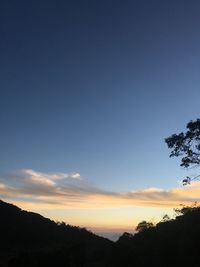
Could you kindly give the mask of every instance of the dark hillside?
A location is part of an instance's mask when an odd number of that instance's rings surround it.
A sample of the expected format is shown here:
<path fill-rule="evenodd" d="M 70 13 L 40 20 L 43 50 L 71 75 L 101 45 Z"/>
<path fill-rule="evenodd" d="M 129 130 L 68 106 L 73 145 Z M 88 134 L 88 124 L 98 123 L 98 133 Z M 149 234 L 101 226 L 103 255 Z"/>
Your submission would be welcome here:
<path fill-rule="evenodd" d="M 147 229 L 144 228 L 134 235 L 125 232 L 116 243 L 100 237 L 82 228 L 66 225 L 63 223 L 57 223 L 38 214 L 21 210 L 13 205 L 0 201 L 0 235 L 1 239 L 0 246 L 0 267 L 40 267 L 44 266 L 89 267 L 145 267 L 150 266 L 159 267 L 186 266 L 195 267 L 200 266 L 200 259 L 199 255 L 200 247 L 200 207 L 184 207 L 177 212 L 176 219 L 158 223 L 156 226 L 152 226 Z"/>
<path fill-rule="evenodd" d="M 100 237 L 83 228 L 76 227 L 60 223 L 58 224 L 53 221 L 35 213 L 24 211 L 13 205 L 0 201 L 0 235 L 1 239 L 0 246 L 0 266 L 51 266 L 56 266 L 59 262 L 63 266 L 90 266 L 104 266 L 104 262 L 108 249 L 112 243 L 111 241 Z"/>
<path fill-rule="evenodd" d="M 184 208 L 180 211 L 181 215 L 176 217 L 176 219 L 165 222 L 160 222 L 155 226 L 138 233 L 133 236 L 123 235 L 115 244 L 110 261 L 110 266 L 133 266 L 137 267 L 150 266 L 168 267 L 173 266 L 186 266 L 195 267 L 200 266 L 200 258 L 199 254 L 200 248 L 200 207 L 194 208 Z"/>

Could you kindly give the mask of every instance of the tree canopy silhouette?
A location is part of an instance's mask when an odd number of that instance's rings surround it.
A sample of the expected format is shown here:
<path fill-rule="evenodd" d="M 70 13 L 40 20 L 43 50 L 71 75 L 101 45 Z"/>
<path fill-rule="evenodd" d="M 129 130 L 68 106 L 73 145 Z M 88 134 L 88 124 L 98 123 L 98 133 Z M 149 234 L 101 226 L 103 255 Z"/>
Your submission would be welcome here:
<path fill-rule="evenodd" d="M 173 134 L 169 137 L 165 139 L 166 144 L 167 142 L 168 148 L 172 150 L 171 151 L 170 157 L 176 157 L 180 156 L 182 157 L 180 166 L 187 168 L 190 166 L 198 166 L 200 163 L 200 119 L 195 120 L 197 121 L 190 121 L 186 126 L 187 130 L 178 134 Z"/>
<path fill-rule="evenodd" d="M 145 221 L 141 221 L 138 225 L 137 224 L 136 231 L 141 232 L 146 230 L 154 226 L 153 223 L 149 222 L 148 222 L 144 220 Z"/>

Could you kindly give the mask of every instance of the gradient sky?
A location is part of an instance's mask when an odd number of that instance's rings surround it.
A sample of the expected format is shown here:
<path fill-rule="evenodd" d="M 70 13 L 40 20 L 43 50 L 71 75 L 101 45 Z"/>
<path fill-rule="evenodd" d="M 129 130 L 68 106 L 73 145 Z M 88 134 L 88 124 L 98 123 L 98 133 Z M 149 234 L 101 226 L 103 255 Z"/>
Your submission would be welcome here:
<path fill-rule="evenodd" d="M 142 1 L 126 0 L 92 0 L 76 1 L 12 0 L 0 2 L 0 148 L 0 190 L 2 198 L 19 204 L 23 207 L 38 211 L 48 217 L 65 220 L 70 223 L 95 227 L 126 228 L 145 218 L 150 219 L 166 213 L 156 204 L 149 205 L 148 200 L 144 203 L 126 203 L 119 205 L 122 201 L 121 194 L 129 195 L 133 192 L 143 195 L 152 191 L 157 194 L 160 188 L 166 193 L 182 190 L 178 181 L 189 172 L 179 168 L 179 159 L 169 159 L 169 152 L 163 138 L 183 130 L 188 120 L 199 118 L 200 80 L 200 2 L 196 0 L 146 0 Z M 35 197 L 38 188 L 45 190 L 40 193 L 44 197 L 44 191 L 53 194 L 52 207 L 45 198 L 40 208 Z M 67 196 L 60 207 L 60 201 L 54 201 L 58 195 L 47 186 L 67 189 Z M 71 208 L 65 206 L 69 199 L 69 189 L 80 191 L 73 196 Z M 164 204 L 166 209 L 172 208 L 173 204 Z M 94 201 L 94 205 L 90 206 L 88 201 Z M 70 180 L 67 186 L 63 179 Z M 198 170 L 192 170 L 192 174 L 196 174 Z M 106 197 L 107 201 L 100 203 Z"/>

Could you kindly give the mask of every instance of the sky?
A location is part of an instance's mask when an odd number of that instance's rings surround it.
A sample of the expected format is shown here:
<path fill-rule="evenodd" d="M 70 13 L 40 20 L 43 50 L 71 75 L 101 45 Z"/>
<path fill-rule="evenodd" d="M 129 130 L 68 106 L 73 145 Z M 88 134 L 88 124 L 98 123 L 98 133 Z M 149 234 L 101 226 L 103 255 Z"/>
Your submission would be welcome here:
<path fill-rule="evenodd" d="M 154 221 L 160 220 L 164 214 L 171 213 L 174 207 L 182 203 L 187 204 L 199 199 L 200 184 L 197 182 L 184 189 L 179 181 L 188 174 L 196 175 L 200 172 L 196 169 L 184 170 L 179 165 L 181 160 L 169 158 L 169 151 L 164 141 L 166 137 L 184 130 L 188 121 L 199 118 L 200 80 L 200 16 L 200 3 L 196 0 L 123 0 L 47 1 L 3 0 L 0 4 L 0 191 L 0 198 L 18 205 L 22 208 L 38 212 L 55 220 L 61 220 L 74 225 L 85 226 L 97 232 L 131 230 L 143 219 Z"/>

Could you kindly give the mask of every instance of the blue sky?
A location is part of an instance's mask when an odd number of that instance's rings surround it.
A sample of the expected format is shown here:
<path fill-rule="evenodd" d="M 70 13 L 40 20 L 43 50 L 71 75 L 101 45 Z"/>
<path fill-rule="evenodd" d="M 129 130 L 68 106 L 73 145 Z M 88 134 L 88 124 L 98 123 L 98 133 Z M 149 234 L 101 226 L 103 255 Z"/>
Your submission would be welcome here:
<path fill-rule="evenodd" d="M 31 170 L 44 173 L 78 173 L 88 182 L 105 190 L 115 192 L 125 192 L 153 187 L 166 189 L 176 187 L 178 180 L 189 173 L 180 168 L 178 159 L 169 159 L 169 152 L 163 138 L 183 130 L 188 120 L 199 118 L 200 80 L 200 53 L 199 49 L 200 41 L 200 1 L 173 0 L 163 1 L 110 1 L 13 1 L 4 1 L 0 2 L 0 31 L 1 35 L 0 50 L 0 121 L 1 125 L 0 140 L 0 169 L 1 177 L 7 177 L 8 173 L 23 170 Z"/>

